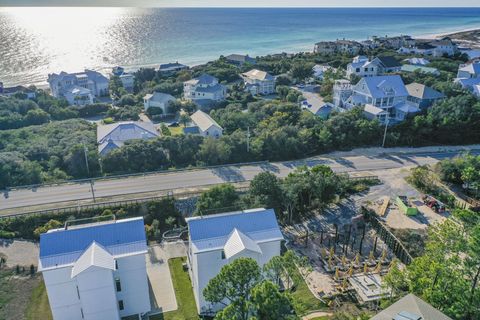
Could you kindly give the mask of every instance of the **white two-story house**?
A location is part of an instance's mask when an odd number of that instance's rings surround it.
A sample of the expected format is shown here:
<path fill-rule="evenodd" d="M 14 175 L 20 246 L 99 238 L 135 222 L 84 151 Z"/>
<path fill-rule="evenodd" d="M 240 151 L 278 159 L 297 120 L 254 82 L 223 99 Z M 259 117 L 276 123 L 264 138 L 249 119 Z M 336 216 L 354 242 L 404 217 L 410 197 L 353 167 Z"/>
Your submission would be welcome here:
<path fill-rule="evenodd" d="M 379 73 L 379 65 L 377 60 L 370 61 L 367 56 L 358 56 L 353 59 L 352 63 L 347 64 L 347 72 L 346 74 L 348 78 L 354 75 L 362 77 L 368 77 L 377 76 Z"/>
<path fill-rule="evenodd" d="M 93 103 L 96 97 L 107 96 L 109 93 L 109 80 L 99 72 L 87 69 L 83 72 L 77 73 L 67 73 L 62 71 L 60 74 L 48 74 L 48 81 L 52 95 L 58 98 L 64 98 L 72 105 L 78 105 L 80 106 Z"/>
<path fill-rule="evenodd" d="M 162 110 L 162 114 L 166 115 L 171 113 L 169 109 L 170 102 L 171 103 L 172 103 L 176 101 L 175 97 L 169 94 L 158 92 L 153 92 L 152 94 L 148 94 L 144 96 L 144 110 L 146 111 L 150 108 L 158 108 Z"/>
<path fill-rule="evenodd" d="M 261 94 L 262 95 L 267 95 L 275 93 L 275 77 L 264 71 L 254 69 L 240 75 L 244 81 L 246 90 L 253 95 Z"/>
<path fill-rule="evenodd" d="M 215 312 L 221 309 L 224 305 L 213 305 L 204 299 L 203 292 L 204 288 L 208 285 L 209 281 L 217 275 L 223 266 L 241 257 L 247 257 L 256 260 L 261 267 L 274 257 L 280 255 L 280 249 L 283 238 L 273 209 L 254 209 L 245 211 L 186 218 L 189 232 L 188 265 L 197 307 L 200 314 Z"/>
<path fill-rule="evenodd" d="M 199 77 L 185 82 L 184 83 L 184 95 L 185 99 L 192 101 L 199 105 L 205 105 L 210 103 L 224 100 L 226 95 L 226 87 L 219 83 L 218 79 L 208 74 L 204 74 Z"/>
<path fill-rule="evenodd" d="M 143 218 L 131 218 L 133 219 L 116 220 L 66 227 L 49 231 L 40 236 L 40 247 L 39 270 L 43 275 L 50 306 L 54 320 L 103 320 L 107 319 L 118 320 L 124 317 L 139 318 L 151 310 L 145 256 L 147 249 L 146 237 Z"/>

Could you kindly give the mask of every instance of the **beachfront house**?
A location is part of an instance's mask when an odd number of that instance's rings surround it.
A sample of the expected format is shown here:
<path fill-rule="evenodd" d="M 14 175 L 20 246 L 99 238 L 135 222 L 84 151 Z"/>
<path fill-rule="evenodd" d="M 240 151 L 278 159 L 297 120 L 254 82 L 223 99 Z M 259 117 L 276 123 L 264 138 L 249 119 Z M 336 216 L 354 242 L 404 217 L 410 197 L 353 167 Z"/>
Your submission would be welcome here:
<path fill-rule="evenodd" d="M 158 108 L 162 110 L 162 114 L 165 115 L 170 114 L 169 105 L 174 102 L 176 101 L 175 97 L 169 94 L 158 92 L 152 92 L 154 93 L 145 95 L 143 99 L 144 103 L 144 110 L 146 111 L 150 108 Z"/>
<path fill-rule="evenodd" d="M 143 218 L 136 218 L 98 222 L 80 225 L 68 224 L 61 228 L 52 230 L 40 235 L 40 252 L 38 269 L 43 275 L 50 306 L 54 320 L 76 320 L 123 319 L 127 317 L 131 319 L 138 319 L 151 310 L 150 303 L 149 288 L 146 269 L 146 261 L 147 245 Z"/>
<path fill-rule="evenodd" d="M 408 294 L 371 318 L 370 320 L 440 320 L 453 320 L 418 297 L 412 294 Z"/>
<path fill-rule="evenodd" d="M 0 83 L 0 96 L 2 96 L 11 97 L 16 95 L 23 96 L 29 99 L 35 99 L 36 97 L 36 91 L 34 90 L 21 85 L 12 87 L 4 87 L 3 83 L 1 81 Z"/>
<path fill-rule="evenodd" d="M 392 49 L 396 50 L 404 46 L 411 46 L 415 44 L 415 39 L 408 35 L 399 35 L 401 36 L 397 36 L 389 37 L 387 36 L 383 37 L 373 36 L 372 39 L 373 48 L 383 47 L 384 48 Z"/>
<path fill-rule="evenodd" d="M 198 105 L 203 106 L 211 104 L 225 99 L 227 89 L 224 85 L 220 84 L 217 78 L 207 74 L 204 74 L 199 77 L 192 79 L 188 81 L 184 82 L 184 98 L 188 100 L 192 101 Z"/>
<path fill-rule="evenodd" d="M 359 53 L 362 48 L 362 44 L 356 41 L 342 39 L 344 40 L 328 41 L 324 41 L 316 43 L 314 47 L 314 53 L 329 55 L 339 53 L 343 53 L 351 55 L 355 55 Z"/>
<path fill-rule="evenodd" d="M 413 104 L 422 110 L 430 107 L 436 102 L 445 98 L 444 94 L 440 92 L 435 90 L 432 88 L 422 84 L 417 83 L 413 83 L 406 86 L 409 96 L 407 97 L 407 101 Z"/>
<path fill-rule="evenodd" d="M 177 72 L 185 70 L 188 70 L 189 67 L 185 65 L 184 65 L 177 62 L 173 63 L 161 64 L 159 67 L 158 72 L 163 75 L 171 75 Z"/>
<path fill-rule="evenodd" d="M 134 81 L 135 79 L 134 74 L 126 72 L 124 68 L 119 66 L 112 68 L 112 75 L 119 77 L 119 78 L 122 83 L 124 89 L 129 92 L 132 92 L 134 87 Z"/>
<path fill-rule="evenodd" d="M 119 148 L 124 145 L 126 141 L 135 140 L 144 140 L 153 139 L 159 136 L 152 122 L 128 121 L 105 125 L 97 125 L 97 137 L 98 151 L 101 156 L 103 156 L 115 149 Z"/>
<path fill-rule="evenodd" d="M 99 72 L 86 69 L 84 72 L 74 73 L 70 73 L 62 72 L 58 74 L 53 73 L 48 75 L 48 81 L 52 95 L 57 98 L 64 98 L 72 105 L 76 105 L 80 106 L 93 103 L 96 97 L 108 96 L 109 92 L 109 80 Z"/>
<path fill-rule="evenodd" d="M 280 246 L 284 238 L 281 232 L 273 209 L 253 209 L 242 211 L 186 218 L 189 233 L 188 242 L 188 265 L 198 312 L 202 314 L 210 314 L 221 309 L 225 305 L 214 305 L 206 301 L 203 295 L 203 291 L 211 279 L 216 276 L 224 265 L 228 264 L 241 257 L 253 258 L 261 267 L 274 257 L 280 255 Z"/>
<path fill-rule="evenodd" d="M 246 91 L 250 92 L 252 95 L 256 95 L 260 94 L 263 95 L 267 95 L 275 93 L 275 77 L 264 71 L 253 69 L 240 75 L 244 81 Z"/>
<path fill-rule="evenodd" d="M 199 134 L 205 137 L 220 138 L 223 134 L 223 128 L 213 119 L 206 113 L 200 110 L 198 110 L 189 117 L 194 125 L 184 129 L 184 134 Z"/>
<path fill-rule="evenodd" d="M 457 44 L 447 37 L 446 38 L 431 40 L 419 40 L 415 45 L 409 46 L 403 46 L 396 52 L 403 54 L 412 54 L 428 56 L 441 57 L 445 55 L 452 56 L 458 52 L 459 52 Z"/>
<path fill-rule="evenodd" d="M 398 75 L 387 75 L 383 76 L 367 77 L 361 79 L 355 86 L 345 82 L 337 82 L 334 86 L 334 101 L 341 107 L 349 109 L 359 106 L 365 107 L 367 104 L 383 110 L 387 113 L 387 117 L 382 121 L 393 123 L 403 121 L 409 114 L 418 113 L 420 109 L 406 100 L 409 95 L 402 78 Z M 372 108 L 363 109 L 367 115 L 371 111 L 376 111 L 367 117 L 383 118 L 382 114 Z M 347 92 L 350 95 L 347 97 Z"/>
<path fill-rule="evenodd" d="M 253 58 L 248 55 L 234 54 L 232 54 L 225 57 L 225 58 L 228 63 L 241 67 L 246 64 L 255 65 L 256 63 L 256 59 Z"/>

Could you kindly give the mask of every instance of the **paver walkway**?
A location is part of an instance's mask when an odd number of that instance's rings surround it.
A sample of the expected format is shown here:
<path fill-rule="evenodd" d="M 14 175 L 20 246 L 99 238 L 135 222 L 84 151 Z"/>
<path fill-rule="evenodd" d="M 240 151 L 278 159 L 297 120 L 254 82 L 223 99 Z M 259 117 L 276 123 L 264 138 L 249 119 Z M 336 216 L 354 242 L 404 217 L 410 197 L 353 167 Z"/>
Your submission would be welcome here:
<path fill-rule="evenodd" d="M 151 292 L 151 300 L 152 310 L 164 312 L 177 310 L 178 308 L 170 272 L 168 264 L 168 260 L 172 258 L 186 256 L 186 248 L 183 242 L 176 242 L 174 243 L 160 244 L 150 245 L 148 251 L 146 258 L 147 273 Z"/>
<path fill-rule="evenodd" d="M 308 315 L 302 317 L 302 320 L 309 320 L 321 317 L 328 316 L 333 316 L 333 313 L 327 312 L 315 312 Z"/>

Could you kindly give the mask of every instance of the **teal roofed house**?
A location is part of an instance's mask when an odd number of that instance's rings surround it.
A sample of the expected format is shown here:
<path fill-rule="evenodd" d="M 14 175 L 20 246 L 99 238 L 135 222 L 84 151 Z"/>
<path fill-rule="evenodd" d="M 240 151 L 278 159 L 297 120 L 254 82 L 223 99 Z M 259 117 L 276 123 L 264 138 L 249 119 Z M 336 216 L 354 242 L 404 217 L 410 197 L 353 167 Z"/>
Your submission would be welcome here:
<path fill-rule="evenodd" d="M 439 70 L 435 68 L 418 65 L 404 65 L 401 67 L 401 71 L 404 72 L 412 73 L 413 72 L 418 72 L 428 74 L 436 75 L 440 75 L 440 71 Z"/>

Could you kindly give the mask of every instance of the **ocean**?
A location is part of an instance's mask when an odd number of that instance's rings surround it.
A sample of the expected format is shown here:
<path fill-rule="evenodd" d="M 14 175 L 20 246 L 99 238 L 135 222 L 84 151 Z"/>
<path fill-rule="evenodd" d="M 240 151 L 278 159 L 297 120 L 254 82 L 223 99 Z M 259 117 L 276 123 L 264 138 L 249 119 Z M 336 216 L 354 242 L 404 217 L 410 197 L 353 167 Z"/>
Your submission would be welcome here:
<path fill-rule="evenodd" d="M 315 42 L 344 38 L 362 40 L 372 36 L 407 34 L 416 36 L 434 34 L 480 27 L 480 8 L 280 8 L 157 8 L 153 9 L 131 8 L 0 8 L 0 80 L 7 86 L 21 84 L 45 84 L 49 73 L 64 71 L 71 72 L 89 68 L 104 71 L 113 66 L 120 65 L 132 69 L 144 66 L 157 66 L 161 63 L 177 61 L 189 65 L 204 63 L 220 56 L 233 53 L 248 54 L 253 56 L 284 52 L 312 51 Z"/>

